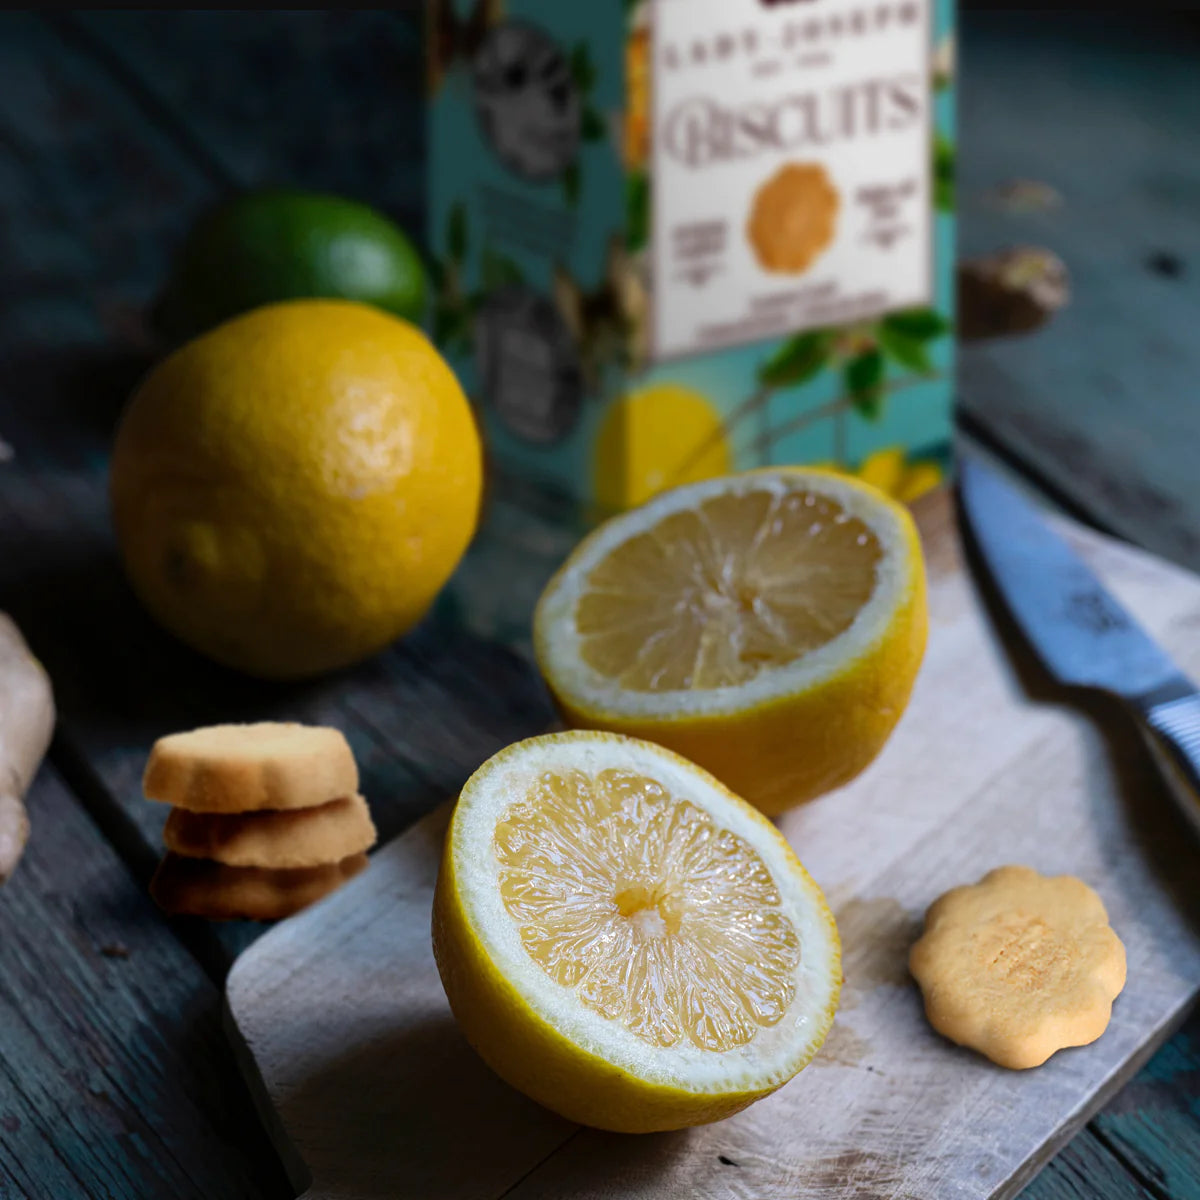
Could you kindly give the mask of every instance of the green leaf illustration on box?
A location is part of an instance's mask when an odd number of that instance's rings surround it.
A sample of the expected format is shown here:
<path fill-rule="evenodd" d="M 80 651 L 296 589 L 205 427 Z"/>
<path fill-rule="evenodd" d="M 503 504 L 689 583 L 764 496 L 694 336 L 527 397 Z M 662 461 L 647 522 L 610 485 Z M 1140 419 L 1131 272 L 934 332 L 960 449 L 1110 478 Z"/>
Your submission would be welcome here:
<path fill-rule="evenodd" d="M 956 153 L 954 143 L 939 131 L 934 137 L 933 162 L 933 183 L 935 207 L 940 211 L 953 212 L 955 207 L 956 191 L 955 183 L 956 173 Z"/>
<path fill-rule="evenodd" d="M 524 272 L 511 257 L 495 249 L 489 241 L 485 241 L 480 252 L 480 279 L 478 288 L 467 290 L 464 285 L 465 263 L 472 244 L 466 206 L 461 201 L 453 204 L 448 212 L 445 236 L 446 254 L 443 259 L 433 258 L 430 269 L 434 292 L 432 335 L 435 343 L 450 354 L 467 354 L 472 348 L 474 319 L 488 294 L 496 289 L 525 283 Z"/>
<path fill-rule="evenodd" d="M 869 420 L 878 420 L 883 412 L 885 361 L 883 352 L 877 347 L 871 347 L 847 361 L 843 374 L 844 383 L 854 409 Z"/>
<path fill-rule="evenodd" d="M 586 142 L 601 140 L 605 136 L 606 127 L 603 119 L 598 112 L 591 108 L 585 108 L 581 116 L 581 138 Z"/>
<path fill-rule="evenodd" d="M 781 343 L 776 351 L 758 368 L 758 380 L 761 385 L 774 389 L 800 386 L 813 378 L 830 363 L 835 343 L 835 335 L 829 330 L 815 330 L 797 334 Z"/>
<path fill-rule="evenodd" d="M 561 174 L 560 179 L 564 200 L 568 206 L 573 208 L 577 206 L 581 191 L 581 173 L 578 160 L 569 164 Z"/>
<path fill-rule="evenodd" d="M 578 91 L 582 96 L 586 96 L 591 90 L 594 85 L 596 77 L 595 68 L 592 62 L 590 51 L 586 43 L 578 42 L 571 51 L 569 62 L 572 78 Z"/>
<path fill-rule="evenodd" d="M 920 343 L 924 343 L 942 336 L 949 332 L 951 324 L 937 309 L 923 308 L 899 312 L 887 315 L 879 322 L 880 326 Z"/>
<path fill-rule="evenodd" d="M 578 98 L 580 107 L 580 135 L 581 147 L 604 140 L 608 127 L 603 116 L 595 106 L 591 96 L 598 76 L 587 43 L 580 42 L 575 44 L 570 53 L 568 62 L 571 76 Z M 583 189 L 582 170 L 579 155 L 562 171 L 560 181 L 564 202 L 571 208 L 577 207 Z"/>
<path fill-rule="evenodd" d="M 799 332 L 783 339 L 756 369 L 758 388 L 733 409 L 722 424 L 722 436 L 760 462 L 782 438 L 831 418 L 840 423 L 851 413 L 871 422 L 881 420 L 890 397 L 918 383 L 939 377 L 929 353 L 929 345 L 950 332 L 950 322 L 933 308 L 919 308 L 890 313 L 874 321 Z M 835 399 L 802 412 L 782 424 L 754 434 L 748 439 L 740 436 L 765 409 L 774 394 L 812 382 L 828 371 L 838 371 L 843 386 Z M 889 366 L 903 370 L 899 376 L 889 374 Z"/>
<path fill-rule="evenodd" d="M 647 246 L 649 238 L 650 208 L 650 181 L 644 169 L 633 169 L 627 173 L 625 181 L 625 235 L 627 248 L 632 252 L 640 251 Z"/>
<path fill-rule="evenodd" d="M 482 287 L 485 292 L 500 288 L 524 283 L 524 274 L 516 262 L 509 256 L 496 251 L 489 243 L 484 246 L 481 263 L 481 279 Z"/>
<path fill-rule="evenodd" d="M 890 327 L 884 322 L 879 325 L 878 333 L 880 349 L 890 358 L 906 368 L 923 373 L 932 370 L 932 364 L 923 341 Z"/>

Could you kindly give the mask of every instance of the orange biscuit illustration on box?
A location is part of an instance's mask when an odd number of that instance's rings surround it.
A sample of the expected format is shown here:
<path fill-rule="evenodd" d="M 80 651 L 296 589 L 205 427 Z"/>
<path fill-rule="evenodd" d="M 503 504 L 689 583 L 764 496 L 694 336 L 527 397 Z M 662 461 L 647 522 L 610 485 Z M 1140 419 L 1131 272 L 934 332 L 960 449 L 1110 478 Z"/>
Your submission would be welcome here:
<path fill-rule="evenodd" d="M 799 274 L 807 270 L 834 239 L 838 214 L 841 204 L 839 193 L 823 167 L 814 163 L 786 163 L 756 191 L 746 229 L 748 239 L 762 268 L 775 273 Z"/>

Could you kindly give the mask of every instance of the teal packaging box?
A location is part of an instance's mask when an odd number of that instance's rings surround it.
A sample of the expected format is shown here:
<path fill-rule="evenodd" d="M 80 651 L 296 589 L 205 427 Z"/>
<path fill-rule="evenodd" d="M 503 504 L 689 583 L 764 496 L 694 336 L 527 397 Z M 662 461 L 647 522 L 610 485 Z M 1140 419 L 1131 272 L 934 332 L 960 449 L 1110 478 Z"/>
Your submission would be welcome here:
<path fill-rule="evenodd" d="M 493 469 L 568 496 L 591 518 L 639 503 L 662 488 L 732 470 L 782 463 L 819 463 L 857 473 L 907 501 L 938 482 L 946 470 L 951 430 L 954 209 L 953 6 L 945 0 L 653 0 L 589 4 L 544 0 L 431 0 L 428 13 L 430 242 L 435 286 L 434 335 L 476 405 Z"/>

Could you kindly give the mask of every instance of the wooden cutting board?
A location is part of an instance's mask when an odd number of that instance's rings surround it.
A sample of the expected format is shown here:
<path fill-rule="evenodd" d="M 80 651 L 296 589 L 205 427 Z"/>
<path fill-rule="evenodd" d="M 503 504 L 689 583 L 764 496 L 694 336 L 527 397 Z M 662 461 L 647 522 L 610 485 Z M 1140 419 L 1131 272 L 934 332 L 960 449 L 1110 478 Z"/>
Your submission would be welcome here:
<path fill-rule="evenodd" d="M 951 501 L 943 493 L 919 510 L 931 575 L 929 649 L 909 711 L 879 761 L 857 782 L 782 818 L 782 829 L 831 899 L 843 938 L 846 985 L 834 1030 L 814 1063 L 780 1092 L 723 1123 L 669 1135 L 622 1136 L 578 1128 L 538 1107 L 496 1079 L 460 1037 L 444 999 L 428 943 L 431 896 L 447 810 L 437 811 L 375 855 L 371 868 L 327 901 L 270 931 L 240 957 L 227 980 L 230 1028 L 297 1189 L 328 1200 L 671 1197 L 976 1198 L 1013 1195 L 1164 1039 L 1200 989 L 1200 848 L 1175 817 L 1132 729 L 1114 707 L 1100 701 L 1077 708 L 1002 644 L 960 553 Z M 1099 889 L 1128 951 L 1128 981 L 1105 1036 L 1091 1047 L 1062 1052 L 1033 1072 L 1008 1072 L 937 1037 L 926 1024 L 905 960 L 925 907 L 941 892 L 1009 861 L 1079 875 Z M 1200 674 L 1200 579 L 1123 545 L 1070 526 L 1070 538 L 1121 599 L 1194 675 Z"/>

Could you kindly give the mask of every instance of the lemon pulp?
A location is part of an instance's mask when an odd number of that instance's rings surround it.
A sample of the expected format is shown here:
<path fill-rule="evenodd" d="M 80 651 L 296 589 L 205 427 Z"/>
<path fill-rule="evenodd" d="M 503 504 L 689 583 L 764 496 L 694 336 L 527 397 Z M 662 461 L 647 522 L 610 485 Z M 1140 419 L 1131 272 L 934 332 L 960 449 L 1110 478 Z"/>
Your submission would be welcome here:
<path fill-rule="evenodd" d="M 834 639 L 849 627 L 874 591 L 882 548 L 874 531 L 830 497 L 807 491 L 761 491 L 715 495 L 692 509 L 675 512 L 614 548 L 588 575 L 575 614 L 582 658 L 592 669 L 631 690 L 650 692 L 723 687 L 748 682 L 766 668 L 785 666 Z"/>
<path fill-rule="evenodd" d="M 801 947 L 795 928 L 782 911 L 780 894 L 759 854 L 741 837 L 717 826 L 709 814 L 641 773 L 621 767 L 589 775 L 577 769 L 543 772 L 523 798 L 506 808 L 493 835 L 502 901 L 532 959 L 557 983 L 573 989 L 584 1005 L 651 1044 L 666 1047 L 685 1041 L 705 1050 L 722 1051 L 749 1043 L 761 1029 L 779 1023 L 792 1002 Z"/>

